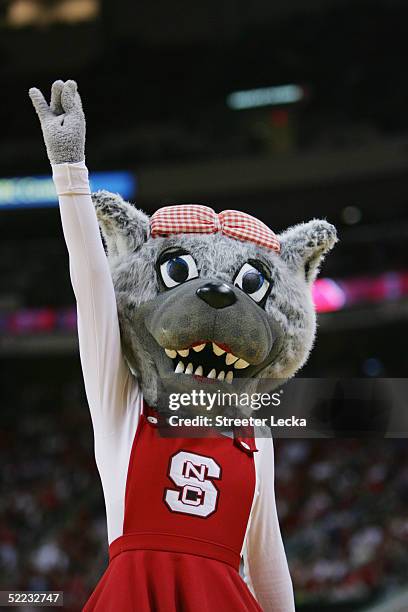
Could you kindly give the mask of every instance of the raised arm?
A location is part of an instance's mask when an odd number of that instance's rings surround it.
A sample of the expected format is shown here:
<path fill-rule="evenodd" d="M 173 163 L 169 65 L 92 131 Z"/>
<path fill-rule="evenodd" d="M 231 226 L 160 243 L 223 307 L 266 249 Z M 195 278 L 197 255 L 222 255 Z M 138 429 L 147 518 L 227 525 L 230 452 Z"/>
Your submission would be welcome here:
<path fill-rule="evenodd" d="M 257 439 L 260 449 L 257 459 L 257 470 L 258 492 L 252 513 L 250 526 L 248 531 L 244 553 L 245 570 L 251 587 L 264 612 L 294 612 L 295 608 L 292 584 L 282 540 L 276 508 L 274 488 L 274 457 L 272 439 L 268 438 Z"/>
<path fill-rule="evenodd" d="M 138 404 L 138 388 L 122 356 L 119 327 L 114 289 L 107 259 L 105 254 L 91 197 L 85 160 L 85 119 L 75 81 L 56 81 L 52 87 L 50 107 L 41 92 L 35 88 L 30 89 L 30 96 L 39 117 L 59 199 L 63 231 L 69 254 L 71 280 L 77 303 L 80 355 L 87 396 L 95 431 L 104 436 L 117 430 L 130 410 Z"/>

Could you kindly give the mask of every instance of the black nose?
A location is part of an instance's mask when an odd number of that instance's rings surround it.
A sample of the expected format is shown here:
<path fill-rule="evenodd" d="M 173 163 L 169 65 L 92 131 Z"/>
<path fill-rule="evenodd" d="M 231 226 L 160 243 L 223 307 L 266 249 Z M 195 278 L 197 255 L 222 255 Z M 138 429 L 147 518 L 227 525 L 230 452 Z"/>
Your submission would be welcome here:
<path fill-rule="evenodd" d="M 196 294 L 211 307 L 219 309 L 230 306 L 235 303 L 237 298 L 234 292 L 227 284 L 220 282 L 210 282 L 197 289 Z"/>

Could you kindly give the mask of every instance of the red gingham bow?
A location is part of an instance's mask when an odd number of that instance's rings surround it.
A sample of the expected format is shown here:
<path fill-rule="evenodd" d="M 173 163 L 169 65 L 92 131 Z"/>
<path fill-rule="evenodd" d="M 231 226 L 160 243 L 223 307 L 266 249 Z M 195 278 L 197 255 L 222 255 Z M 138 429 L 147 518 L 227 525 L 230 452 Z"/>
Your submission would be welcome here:
<path fill-rule="evenodd" d="M 150 220 L 152 237 L 164 236 L 187 233 L 210 234 L 221 232 L 231 238 L 241 241 L 247 241 L 280 253 L 280 243 L 274 232 L 259 220 L 241 211 L 225 210 L 218 214 L 209 207 L 201 205 L 177 205 L 160 208 L 152 216 Z"/>

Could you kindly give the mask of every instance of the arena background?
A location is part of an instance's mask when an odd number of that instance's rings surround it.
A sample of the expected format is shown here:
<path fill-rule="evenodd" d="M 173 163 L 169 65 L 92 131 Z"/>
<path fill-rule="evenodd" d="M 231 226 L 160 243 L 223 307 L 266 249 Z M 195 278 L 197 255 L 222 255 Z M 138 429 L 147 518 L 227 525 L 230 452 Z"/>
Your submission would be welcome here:
<path fill-rule="evenodd" d="M 87 162 L 91 171 L 113 173 L 98 177 L 108 189 L 118 182 L 136 204 L 148 212 L 165 203 L 197 202 L 219 209 L 238 208 L 259 216 L 277 232 L 297 222 L 321 216 L 338 226 L 340 241 L 324 266 L 315 296 L 319 312 L 319 334 L 312 356 L 302 372 L 302 377 L 346 379 L 407 377 L 408 284 L 408 148 L 407 3 L 397 0 L 275 0 L 208 0 L 204 3 L 118 0 L 4 0 L 0 4 L 0 330 L 1 419 L 0 446 L 0 589 L 56 589 L 65 591 L 65 610 L 79 610 L 106 564 L 106 532 L 102 491 L 93 456 L 93 440 L 80 371 L 75 325 L 75 310 L 58 210 L 46 179 L 36 178 L 50 173 L 38 123 L 26 93 L 31 85 L 47 90 L 56 78 L 75 78 L 79 83 L 88 121 Z M 408 446 L 405 437 L 383 437 L 276 440 L 276 488 L 282 529 L 295 589 L 297 610 L 401 612 L 408 609 Z"/>

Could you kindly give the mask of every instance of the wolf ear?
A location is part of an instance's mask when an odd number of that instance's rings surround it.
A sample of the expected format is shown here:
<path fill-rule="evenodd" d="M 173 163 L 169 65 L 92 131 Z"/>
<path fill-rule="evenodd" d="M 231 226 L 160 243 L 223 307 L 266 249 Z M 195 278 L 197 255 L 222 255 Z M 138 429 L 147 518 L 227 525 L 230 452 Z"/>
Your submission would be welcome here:
<path fill-rule="evenodd" d="M 134 251 L 146 241 L 150 234 L 150 230 L 149 217 L 129 203 L 124 201 L 120 195 L 111 193 L 106 191 L 99 191 L 92 194 L 92 198 L 95 208 L 98 220 L 108 251 L 108 256 L 112 256 L 123 255 Z"/>
<path fill-rule="evenodd" d="M 335 227 L 326 221 L 315 219 L 307 223 L 299 224 L 288 229 L 279 236 L 281 247 L 281 257 L 293 270 L 303 272 L 306 282 L 312 282 L 316 277 L 318 273 L 320 264 L 324 258 L 325 254 L 332 249 L 337 240 L 337 233 Z"/>

